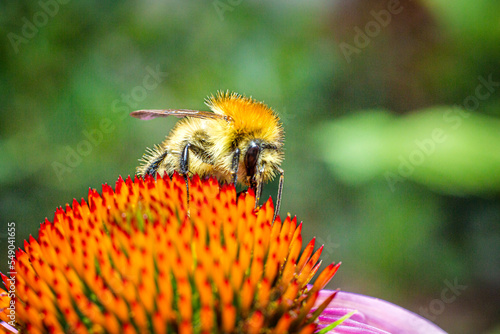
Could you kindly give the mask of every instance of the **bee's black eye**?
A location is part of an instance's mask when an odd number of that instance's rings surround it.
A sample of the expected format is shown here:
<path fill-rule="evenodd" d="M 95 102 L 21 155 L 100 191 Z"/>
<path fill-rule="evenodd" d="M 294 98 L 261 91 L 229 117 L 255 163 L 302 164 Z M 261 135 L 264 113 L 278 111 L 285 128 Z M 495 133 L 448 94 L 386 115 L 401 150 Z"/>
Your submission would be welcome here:
<path fill-rule="evenodd" d="M 260 153 L 260 149 L 259 145 L 254 142 L 251 142 L 249 147 L 245 155 L 245 160 L 244 160 L 246 168 L 247 176 L 251 178 L 252 179 L 256 172 L 258 157 Z"/>

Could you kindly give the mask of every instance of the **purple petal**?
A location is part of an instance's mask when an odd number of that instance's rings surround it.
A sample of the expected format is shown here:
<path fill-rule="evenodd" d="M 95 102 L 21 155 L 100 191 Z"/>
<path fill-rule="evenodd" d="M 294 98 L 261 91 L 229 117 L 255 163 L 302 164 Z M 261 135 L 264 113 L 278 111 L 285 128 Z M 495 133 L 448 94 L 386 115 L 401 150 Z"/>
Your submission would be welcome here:
<path fill-rule="evenodd" d="M 426 334 L 445 334 L 447 333 L 431 322 L 418 315 L 398 306 L 383 300 L 367 296 L 351 293 L 339 291 L 333 300 L 323 312 L 319 318 L 319 328 L 324 328 L 346 314 L 354 310 L 358 312 L 329 333 L 375 333 L 380 334 L 385 333 Z M 322 290 L 320 293 L 316 302 L 316 306 L 320 305 L 322 301 L 332 294 L 334 291 Z"/>

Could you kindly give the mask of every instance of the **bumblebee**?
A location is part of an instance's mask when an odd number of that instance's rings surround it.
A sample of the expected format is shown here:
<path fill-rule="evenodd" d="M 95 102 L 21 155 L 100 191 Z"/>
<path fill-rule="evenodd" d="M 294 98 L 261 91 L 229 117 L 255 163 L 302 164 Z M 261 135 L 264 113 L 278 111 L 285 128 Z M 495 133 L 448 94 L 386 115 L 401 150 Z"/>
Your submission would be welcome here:
<path fill-rule="evenodd" d="M 284 172 L 280 167 L 284 157 L 284 134 L 282 125 L 276 113 L 263 103 L 236 93 L 219 92 L 214 96 L 207 97 L 205 103 L 212 111 L 204 111 L 181 109 L 151 110 L 140 110 L 132 112 L 131 116 L 144 120 L 173 116 L 181 118 L 163 142 L 146 151 L 136 172 L 138 176 L 172 174 L 176 171 L 185 177 L 189 198 L 189 176 L 197 174 L 201 177 L 215 176 L 220 183 L 240 184 L 254 190 L 256 195 L 255 208 L 259 203 L 263 184 L 271 180 L 278 174 L 280 175 L 274 220 L 279 211 L 281 201 L 284 178 Z"/>

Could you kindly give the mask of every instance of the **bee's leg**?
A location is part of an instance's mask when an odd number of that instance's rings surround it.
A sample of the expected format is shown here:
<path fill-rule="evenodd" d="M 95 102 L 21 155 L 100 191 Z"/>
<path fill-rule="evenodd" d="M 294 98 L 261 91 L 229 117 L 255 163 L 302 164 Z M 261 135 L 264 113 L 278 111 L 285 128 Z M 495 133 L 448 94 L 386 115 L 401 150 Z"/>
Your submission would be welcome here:
<path fill-rule="evenodd" d="M 263 183 L 260 179 L 257 183 L 255 190 L 256 190 L 255 207 L 254 206 L 255 210 L 258 206 L 260 201 L 260 199 L 262 192 L 263 187 Z"/>
<path fill-rule="evenodd" d="M 235 187 L 236 187 L 238 173 L 240 154 L 240 149 L 238 148 L 237 147 L 233 155 L 231 167 L 231 172 L 233 175 L 233 181 L 232 181 Z"/>
<path fill-rule="evenodd" d="M 280 176 L 278 190 L 276 202 L 275 211 L 273 218 L 273 222 L 275 221 L 277 216 L 279 213 L 282 198 L 282 194 L 284 179 L 284 170 L 278 167 L 279 168 L 277 168 L 280 174 Z"/>
<path fill-rule="evenodd" d="M 258 205 L 261 191 L 262 191 L 262 183 L 260 177 L 260 170 L 257 169 L 258 160 L 260 153 L 261 149 L 259 145 L 252 141 L 245 155 L 244 162 L 245 163 L 247 179 L 249 184 L 249 188 L 253 189 L 255 192 L 256 200 L 255 205 L 255 209 Z"/>
<path fill-rule="evenodd" d="M 189 169 L 189 149 L 191 145 L 190 143 L 187 143 L 183 149 L 180 159 L 180 172 L 184 177 L 186 185 L 188 214 L 189 217 L 189 204 L 190 200 L 189 189 L 189 179 L 188 175 Z"/>
<path fill-rule="evenodd" d="M 163 149 L 159 146 L 156 146 L 152 149 L 148 149 L 141 160 L 142 164 L 136 169 L 136 174 L 144 177 L 148 175 L 156 177 L 161 164 L 169 153 L 168 149 Z"/>
<path fill-rule="evenodd" d="M 261 166 L 259 170 L 256 167 L 257 172 L 254 177 L 255 183 L 255 184 L 254 188 L 256 197 L 255 202 L 255 210 L 259 205 L 260 199 L 262 194 L 263 186 L 264 184 L 262 180 L 262 174 L 264 171 L 264 166 Z"/>
<path fill-rule="evenodd" d="M 145 171 L 145 175 L 147 174 L 153 176 L 153 177 L 157 175 L 157 172 L 160 164 L 165 158 L 168 153 L 166 150 L 164 153 L 157 158 L 152 161 L 146 168 Z"/>

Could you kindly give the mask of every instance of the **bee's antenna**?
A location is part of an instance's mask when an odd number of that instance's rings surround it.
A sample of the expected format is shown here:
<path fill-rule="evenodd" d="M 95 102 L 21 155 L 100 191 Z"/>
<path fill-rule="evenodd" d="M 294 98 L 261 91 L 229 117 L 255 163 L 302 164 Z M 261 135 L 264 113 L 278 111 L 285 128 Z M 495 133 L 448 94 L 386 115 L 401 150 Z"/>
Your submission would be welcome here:
<path fill-rule="evenodd" d="M 279 213 L 282 197 L 282 193 L 284 180 L 284 170 L 278 167 L 279 168 L 277 168 L 280 174 L 280 176 L 278 190 L 276 202 L 275 210 L 273 218 L 273 222 L 276 220 L 277 216 Z"/>

